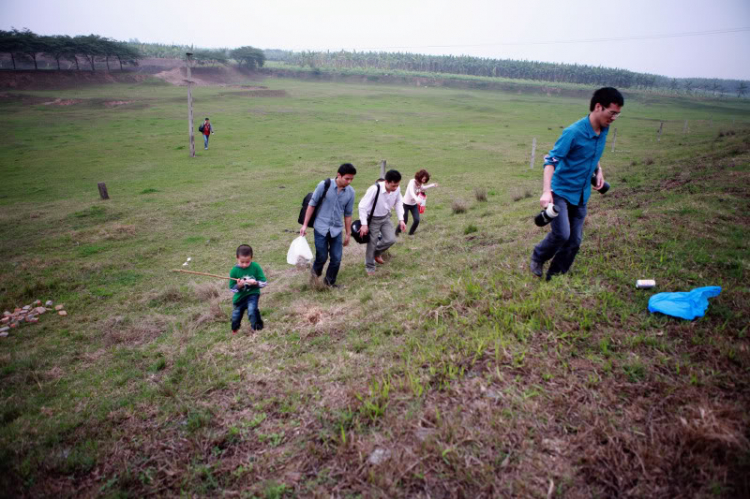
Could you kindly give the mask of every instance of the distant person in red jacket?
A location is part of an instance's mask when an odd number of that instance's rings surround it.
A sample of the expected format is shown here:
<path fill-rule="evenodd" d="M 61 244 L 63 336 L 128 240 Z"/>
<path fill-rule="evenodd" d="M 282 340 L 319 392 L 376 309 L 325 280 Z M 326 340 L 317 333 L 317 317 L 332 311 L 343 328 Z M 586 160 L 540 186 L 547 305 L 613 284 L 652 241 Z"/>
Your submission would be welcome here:
<path fill-rule="evenodd" d="M 209 137 L 214 131 L 210 123 L 209 118 L 205 118 L 204 122 L 199 128 L 199 132 L 203 133 L 204 139 L 204 150 L 208 150 Z"/>

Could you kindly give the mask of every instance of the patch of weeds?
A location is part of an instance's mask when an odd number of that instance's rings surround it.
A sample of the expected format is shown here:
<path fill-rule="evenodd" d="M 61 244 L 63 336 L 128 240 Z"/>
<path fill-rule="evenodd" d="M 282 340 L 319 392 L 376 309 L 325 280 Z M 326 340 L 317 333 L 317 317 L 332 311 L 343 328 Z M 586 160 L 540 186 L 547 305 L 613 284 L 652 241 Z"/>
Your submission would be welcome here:
<path fill-rule="evenodd" d="M 468 224 L 464 230 L 464 234 L 467 235 L 478 231 L 478 230 L 477 226 L 473 224 Z"/>
<path fill-rule="evenodd" d="M 151 297 L 148 303 L 149 307 L 155 307 L 172 303 L 178 303 L 183 301 L 186 299 L 186 295 L 177 287 L 172 286 Z"/>
<path fill-rule="evenodd" d="M 104 218 L 107 212 L 105 207 L 101 206 L 92 206 L 90 208 L 73 213 L 73 217 L 81 219 L 88 218 Z"/>
<path fill-rule="evenodd" d="M 246 424 L 252 429 L 253 429 L 259 426 L 262 422 L 266 420 L 268 414 L 264 413 L 259 413 L 248 423 Z"/>
<path fill-rule="evenodd" d="M 379 381 L 375 381 L 370 384 L 369 394 L 363 395 L 358 393 L 354 396 L 360 401 L 359 413 L 373 423 L 383 416 L 390 402 L 389 396 L 391 387 L 390 379 L 383 378 Z"/>
<path fill-rule="evenodd" d="M 186 243 L 196 243 L 204 241 L 205 238 L 202 236 L 192 236 L 185 238 L 183 241 Z"/>
<path fill-rule="evenodd" d="M 636 360 L 631 363 L 623 365 L 623 370 L 631 383 L 636 383 L 644 380 L 646 376 L 646 369 L 640 360 Z"/>
<path fill-rule="evenodd" d="M 644 159 L 644 165 L 648 166 L 654 164 L 654 158 L 649 156 Z"/>
<path fill-rule="evenodd" d="M 359 299 L 360 303 L 364 304 L 372 300 L 373 297 L 371 292 L 369 291 L 367 292 L 365 292 Z"/>
<path fill-rule="evenodd" d="M 279 432 L 281 433 L 258 434 L 258 438 L 260 442 L 265 443 L 267 442 L 271 447 L 278 447 L 282 443 L 284 436 L 284 432 Z"/>
<path fill-rule="evenodd" d="M 474 193 L 475 197 L 478 202 L 486 202 L 487 200 L 487 190 L 482 187 L 478 187 L 474 189 Z"/>
<path fill-rule="evenodd" d="M 149 372 L 155 373 L 165 369 L 167 364 L 165 359 L 162 357 L 158 359 L 149 367 Z"/>
<path fill-rule="evenodd" d="M 275 482 L 270 482 L 265 485 L 263 493 L 263 499 L 282 499 L 285 497 L 291 497 L 292 491 L 293 490 L 284 484 L 278 484 Z"/>
<path fill-rule="evenodd" d="M 451 208 L 453 213 L 456 214 L 462 214 L 466 212 L 468 208 L 466 201 L 459 199 L 457 199 L 452 202 Z"/>
<path fill-rule="evenodd" d="M 141 191 L 140 194 L 148 194 L 160 192 L 159 190 L 152 188 L 148 188 Z"/>
<path fill-rule="evenodd" d="M 100 253 L 106 250 L 106 246 L 102 245 L 94 244 L 88 244 L 90 245 L 81 246 L 78 251 L 78 255 L 83 258 Z"/>
<path fill-rule="evenodd" d="M 61 472 L 68 474 L 89 472 L 96 464 L 96 457 L 98 446 L 96 442 L 92 440 L 88 440 L 78 445 L 69 451 L 63 451 L 61 456 Z"/>
<path fill-rule="evenodd" d="M 99 205 L 95 205 L 83 210 L 72 213 L 70 217 L 74 221 L 73 226 L 76 230 L 87 226 L 95 225 L 121 218 L 121 213 L 110 213 L 107 208 Z"/>
<path fill-rule="evenodd" d="M 211 422 L 212 416 L 210 412 L 206 410 L 193 410 L 188 413 L 186 421 L 186 427 L 189 433 L 193 433 L 206 426 Z"/>

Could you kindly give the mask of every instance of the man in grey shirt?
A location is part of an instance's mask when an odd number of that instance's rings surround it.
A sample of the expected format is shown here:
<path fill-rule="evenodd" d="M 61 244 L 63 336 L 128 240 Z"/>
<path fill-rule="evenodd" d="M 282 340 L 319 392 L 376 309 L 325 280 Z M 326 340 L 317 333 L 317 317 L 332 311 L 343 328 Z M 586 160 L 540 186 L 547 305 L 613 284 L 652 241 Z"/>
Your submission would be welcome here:
<path fill-rule="evenodd" d="M 331 183 L 324 197 L 325 185 L 325 180 L 318 184 L 309 202 L 300 234 L 304 238 L 310 219 L 318 206 L 316 217 L 313 225 L 316 257 L 311 270 L 316 279 L 322 275 L 323 268 L 330 253 L 330 262 L 326 273 L 325 284 L 332 288 L 337 288 L 336 280 L 340 265 L 343 252 L 343 246 L 347 246 L 350 240 L 355 190 L 349 185 L 356 174 L 356 168 L 348 162 L 340 166 L 336 177 Z"/>

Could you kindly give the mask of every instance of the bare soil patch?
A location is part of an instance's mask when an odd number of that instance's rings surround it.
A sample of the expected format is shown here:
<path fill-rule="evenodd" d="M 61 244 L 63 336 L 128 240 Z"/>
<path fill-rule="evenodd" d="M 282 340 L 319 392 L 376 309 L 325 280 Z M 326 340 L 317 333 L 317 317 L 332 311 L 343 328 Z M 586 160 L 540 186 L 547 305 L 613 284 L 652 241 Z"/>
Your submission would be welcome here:
<path fill-rule="evenodd" d="M 124 72 L 110 73 L 102 71 L 93 72 L 89 71 L 47 71 L 0 71 L 0 89 L 12 90 L 46 90 L 72 88 L 89 85 L 98 85 L 108 83 L 138 83 L 143 81 L 147 75 L 130 72 Z"/>

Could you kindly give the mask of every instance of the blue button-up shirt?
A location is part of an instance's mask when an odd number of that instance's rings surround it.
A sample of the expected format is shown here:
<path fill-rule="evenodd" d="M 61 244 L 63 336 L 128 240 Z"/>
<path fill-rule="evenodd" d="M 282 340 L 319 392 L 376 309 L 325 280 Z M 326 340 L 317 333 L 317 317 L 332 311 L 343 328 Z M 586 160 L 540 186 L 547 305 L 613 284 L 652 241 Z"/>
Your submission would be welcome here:
<path fill-rule="evenodd" d="M 587 203 L 591 193 L 591 178 L 604 151 L 609 127 L 604 127 L 598 135 L 591 126 L 588 115 L 565 129 L 553 148 L 545 158 L 545 165 L 551 164 L 556 168 L 552 178 L 551 187 L 555 195 L 561 196 L 574 205 L 583 205 Z"/>
<path fill-rule="evenodd" d="M 315 230 L 324 235 L 330 232 L 331 237 L 336 237 L 341 233 L 344 226 L 343 221 L 343 217 L 351 217 L 353 212 L 353 207 L 355 196 L 355 191 L 350 185 L 341 191 L 337 186 L 335 179 L 331 179 L 331 184 L 326 194 L 326 197 L 321 201 L 323 194 L 325 181 L 321 181 L 316 188 L 308 205 L 314 207 L 320 204 L 313 226 Z"/>

